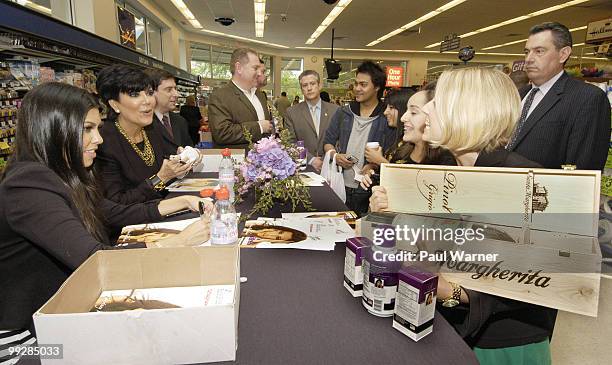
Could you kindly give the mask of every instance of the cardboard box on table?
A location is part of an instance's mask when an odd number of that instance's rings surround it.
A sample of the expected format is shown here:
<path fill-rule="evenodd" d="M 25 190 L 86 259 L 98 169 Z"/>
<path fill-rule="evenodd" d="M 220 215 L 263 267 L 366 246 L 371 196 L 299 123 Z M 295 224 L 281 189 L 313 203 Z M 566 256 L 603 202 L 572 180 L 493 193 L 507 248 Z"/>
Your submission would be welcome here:
<path fill-rule="evenodd" d="M 362 236 L 371 237 L 372 229 L 383 224 L 435 227 L 486 227 L 486 231 L 495 233 L 480 241 L 473 240 L 461 246 L 447 247 L 434 242 L 423 243 L 428 251 L 452 249 L 473 253 L 498 253 L 502 262 L 466 262 L 460 266 L 455 262 L 446 262 L 438 267 L 448 280 L 454 281 L 469 289 L 589 316 L 597 316 L 601 263 L 602 257 L 597 238 L 600 179 L 600 171 L 570 171 L 547 169 L 466 167 L 384 164 L 381 169 L 381 184 L 387 191 L 390 211 L 405 213 L 402 217 L 386 219 L 374 216 L 362 222 Z M 551 277 L 548 281 L 540 278 L 539 286 L 517 276 L 512 280 L 508 280 L 512 272 L 531 274 L 539 271 L 539 276 Z M 509 270 L 509 274 L 502 279 L 487 274 L 496 263 L 500 271 Z M 478 276 L 477 269 L 485 273 Z M 403 249 L 415 250 L 414 246 Z M 489 271 L 482 266 L 489 265 Z"/>
<path fill-rule="evenodd" d="M 196 247 L 100 251 L 93 255 L 71 275 L 54 296 L 33 315 L 39 344 L 63 344 L 63 360 L 42 360 L 43 364 L 165 364 L 197 363 L 235 360 L 237 341 L 240 289 L 239 249 L 234 247 Z M 103 290 L 195 286 L 205 285 L 235 285 L 234 300 L 232 304 L 206 307 L 142 310 L 115 312 L 89 312 Z"/>
<path fill-rule="evenodd" d="M 222 158 L 222 154 L 223 149 L 197 149 L 203 157 L 200 163 L 193 168 L 193 172 L 218 172 L 219 166 L 221 162 Z M 230 149 L 232 159 L 237 163 L 244 161 L 245 157 L 245 149 Z"/>

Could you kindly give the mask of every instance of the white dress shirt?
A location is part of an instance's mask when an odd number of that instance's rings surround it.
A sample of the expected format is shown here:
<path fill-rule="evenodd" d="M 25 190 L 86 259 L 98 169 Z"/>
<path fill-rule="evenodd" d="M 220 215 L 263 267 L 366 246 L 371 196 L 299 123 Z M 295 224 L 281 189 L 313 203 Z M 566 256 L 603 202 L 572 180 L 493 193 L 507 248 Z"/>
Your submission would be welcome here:
<path fill-rule="evenodd" d="M 562 71 L 541 85 L 532 85 L 532 87 L 537 87 L 540 89 L 536 93 L 534 97 L 533 101 L 527 115 L 527 119 L 540 102 L 541 102 L 548 92 L 552 87 L 560 78 L 564 71 Z M 529 91 L 522 100 L 521 104 L 521 108 L 523 107 L 528 96 Z"/>

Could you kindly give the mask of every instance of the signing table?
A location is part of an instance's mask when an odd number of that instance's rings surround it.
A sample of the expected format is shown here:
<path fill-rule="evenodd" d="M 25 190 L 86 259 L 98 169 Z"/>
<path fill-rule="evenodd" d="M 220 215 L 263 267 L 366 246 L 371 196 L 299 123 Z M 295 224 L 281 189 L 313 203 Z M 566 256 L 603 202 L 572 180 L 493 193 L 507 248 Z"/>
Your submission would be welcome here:
<path fill-rule="evenodd" d="M 391 318 L 379 318 L 368 313 L 362 305 L 360 298 L 354 298 L 343 288 L 344 244 L 337 244 L 335 251 L 329 252 L 286 249 L 241 249 L 241 274 L 249 279 L 241 285 L 238 347 L 236 364 L 474 364 L 478 364 L 474 353 L 440 314 L 436 313 L 432 334 L 416 343 L 391 327 Z M 345 211 L 346 207 L 328 186 L 310 188 L 313 206 L 316 211 Z M 277 206 L 266 216 L 279 218 L 281 212 L 290 212 L 290 206 Z M 239 212 L 247 212 L 253 204 L 252 197 L 236 207 Z M 215 174 L 198 173 L 192 177 L 211 177 Z"/>

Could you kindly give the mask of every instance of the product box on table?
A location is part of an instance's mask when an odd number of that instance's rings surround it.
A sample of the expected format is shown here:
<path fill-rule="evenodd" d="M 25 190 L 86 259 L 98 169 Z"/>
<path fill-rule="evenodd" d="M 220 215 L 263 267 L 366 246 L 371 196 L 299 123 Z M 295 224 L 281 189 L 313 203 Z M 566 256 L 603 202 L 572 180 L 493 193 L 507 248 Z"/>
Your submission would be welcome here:
<path fill-rule="evenodd" d="M 601 262 L 602 258 L 597 236 L 600 178 L 600 171 L 570 171 L 547 169 L 462 167 L 415 165 L 395 165 L 383 164 L 381 171 L 381 184 L 388 192 L 389 210 L 408 214 L 372 214 L 362 220 L 362 235 L 371 238 L 376 245 L 375 230 L 383 224 L 402 227 L 423 228 L 447 228 L 455 232 L 464 232 L 468 229 L 483 232 L 482 238 L 453 243 L 443 240 L 420 237 L 415 243 L 398 240 L 398 247 L 418 255 L 410 257 L 416 261 L 437 261 L 436 265 L 446 278 L 470 289 L 539 305 L 591 316 L 597 316 Z"/>
<path fill-rule="evenodd" d="M 42 360 L 43 364 L 162 364 L 197 363 L 236 360 L 240 288 L 239 248 L 235 246 L 224 247 L 195 247 L 99 251 L 93 255 L 72 274 L 53 297 L 36 312 L 33 317 L 39 344 L 63 344 L 63 360 Z M 234 287 L 234 298 L 232 304 L 198 307 L 138 310 L 110 312 L 90 312 L 102 292 L 108 290 L 205 286 L 209 285 L 226 285 Z"/>
<path fill-rule="evenodd" d="M 362 237 L 354 237 L 346 240 L 345 266 L 344 269 L 344 286 L 353 297 L 361 297 L 363 290 L 363 280 L 362 261 L 364 257 L 366 249 L 372 245 L 372 243 L 368 238 Z"/>
<path fill-rule="evenodd" d="M 414 266 L 405 266 L 399 271 L 398 276 L 399 282 L 396 296 L 393 320 L 393 327 L 413 340 L 417 341 L 429 334 L 433 331 L 433 323 L 435 311 L 438 277 L 434 274 L 420 269 Z"/>

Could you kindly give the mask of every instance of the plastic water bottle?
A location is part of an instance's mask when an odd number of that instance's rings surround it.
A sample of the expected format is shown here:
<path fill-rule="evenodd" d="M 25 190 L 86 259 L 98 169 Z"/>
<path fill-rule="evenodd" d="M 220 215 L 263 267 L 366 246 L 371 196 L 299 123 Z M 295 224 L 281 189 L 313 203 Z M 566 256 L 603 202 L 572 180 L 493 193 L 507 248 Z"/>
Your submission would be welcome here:
<path fill-rule="evenodd" d="M 238 228 L 237 215 L 232 203 L 229 200 L 229 191 L 224 185 L 218 190 L 216 192 L 216 200 L 213 213 L 211 219 L 211 245 L 220 245 L 235 244 L 238 239 Z"/>
<path fill-rule="evenodd" d="M 230 150 L 226 148 L 222 152 L 223 157 L 221 162 L 219 166 L 219 186 L 226 186 L 229 192 L 229 200 L 232 204 L 234 201 L 234 183 L 235 177 L 234 170 L 234 166 Z"/>

